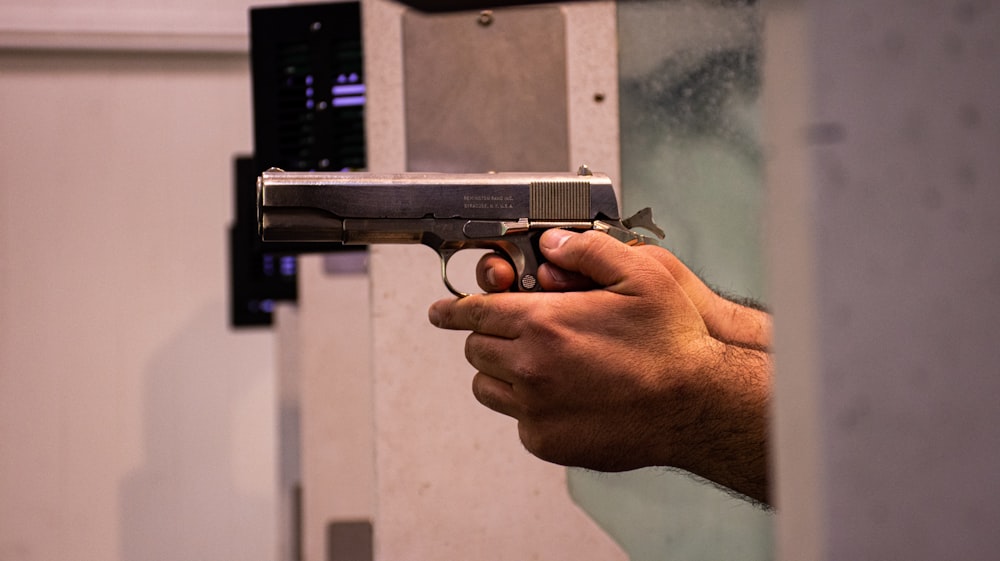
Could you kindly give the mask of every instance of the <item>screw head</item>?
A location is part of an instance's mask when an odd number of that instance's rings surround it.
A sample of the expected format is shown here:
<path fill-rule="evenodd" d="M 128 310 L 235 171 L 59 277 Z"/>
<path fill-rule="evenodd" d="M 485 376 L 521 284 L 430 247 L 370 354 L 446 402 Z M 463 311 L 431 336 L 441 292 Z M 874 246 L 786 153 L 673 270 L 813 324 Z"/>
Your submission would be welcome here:
<path fill-rule="evenodd" d="M 477 19 L 478 24 L 485 27 L 492 24 L 494 20 L 494 14 L 492 10 L 482 10 Z"/>

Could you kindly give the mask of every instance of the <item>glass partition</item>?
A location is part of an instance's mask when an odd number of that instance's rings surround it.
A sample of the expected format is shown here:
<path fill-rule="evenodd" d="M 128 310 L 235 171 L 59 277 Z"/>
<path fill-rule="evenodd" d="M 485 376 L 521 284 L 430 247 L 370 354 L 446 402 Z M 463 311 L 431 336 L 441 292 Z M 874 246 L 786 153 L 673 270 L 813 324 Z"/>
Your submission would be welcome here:
<path fill-rule="evenodd" d="M 762 200 L 762 168 L 758 108 L 761 26 L 759 10 L 754 3 L 713 0 L 660 0 L 644 2 L 621 1 L 618 8 L 621 115 L 622 192 L 626 212 L 649 205 L 668 236 L 664 244 L 715 287 L 732 293 L 759 298 L 764 296 L 760 223 Z"/>
<path fill-rule="evenodd" d="M 622 185 L 623 209 L 626 215 L 648 205 L 667 236 L 664 244 L 712 286 L 725 293 L 766 300 L 761 242 L 762 150 L 759 140 L 758 94 L 760 90 L 761 14 L 753 1 L 697 0 L 622 1 L 618 5 Z M 633 561 L 763 560 L 772 558 L 771 515 L 687 474 L 660 469 L 650 469 L 615 475 L 570 470 L 570 490 L 576 500 L 624 546 Z"/>

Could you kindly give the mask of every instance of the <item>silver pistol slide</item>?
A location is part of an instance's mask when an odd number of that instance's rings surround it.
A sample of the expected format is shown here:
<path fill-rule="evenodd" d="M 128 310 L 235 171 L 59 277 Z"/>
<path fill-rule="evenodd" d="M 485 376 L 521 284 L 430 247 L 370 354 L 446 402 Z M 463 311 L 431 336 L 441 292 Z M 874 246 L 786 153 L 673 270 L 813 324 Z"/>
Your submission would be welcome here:
<path fill-rule="evenodd" d="M 517 277 L 511 290 L 538 291 L 537 270 L 543 260 L 538 247 L 538 238 L 545 229 L 600 230 L 629 245 L 657 242 L 632 230 L 641 227 L 663 237 L 648 208 L 627 219 L 621 219 L 610 177 L 583 167 L 576 173 L 497 173 L 463 174 L 439 173 L 289 172 L 271 168 L 258 178 L 257 196 L 260 237 L 265 242 L 340 242 L 346 244 L 424 244 L 440 255 L 442 280 L 453 295 L 465 296 L 448 281 L 447 263 L 456 252 L 471 248 L 493 249 L 506 257 L 513 266 Z"/>

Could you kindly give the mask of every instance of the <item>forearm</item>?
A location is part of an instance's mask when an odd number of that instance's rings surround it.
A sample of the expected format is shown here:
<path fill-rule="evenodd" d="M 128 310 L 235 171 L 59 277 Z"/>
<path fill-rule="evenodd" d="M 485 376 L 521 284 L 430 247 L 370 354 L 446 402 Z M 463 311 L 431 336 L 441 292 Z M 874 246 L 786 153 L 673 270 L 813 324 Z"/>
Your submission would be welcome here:
<path fill-rule="evenodd" d="M 768 470 L 768 445 L 769 403 L 771 379 L 771 356 L 765 352 L 736 345 L 716 342 L 712 346 L 712 358 L 705 361 L 701 378 L 707 386 L 700 395 L 701 402 L 693 414 L 691 430 L 684 432 L 685 448 L 672 464 L 761 503 L 769 505 Z"/>

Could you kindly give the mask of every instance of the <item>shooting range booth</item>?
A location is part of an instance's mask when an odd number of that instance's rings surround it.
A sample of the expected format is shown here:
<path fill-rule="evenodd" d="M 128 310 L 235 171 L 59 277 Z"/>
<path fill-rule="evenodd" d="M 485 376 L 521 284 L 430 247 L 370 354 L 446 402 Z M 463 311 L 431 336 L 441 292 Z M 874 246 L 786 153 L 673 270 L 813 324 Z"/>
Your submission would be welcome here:
<path fill-rule="evenodd" d="M 989 0 L 649 0 L 468 3 L 464 0 L 363 0 L 352 2 L 225 0 L 4 0 L 0 8 L 0 559 L 376 561 L 521 560 L 681 561 L 991 560 L 998 558 L 1000 507 L 1000 251 L 1000 4 Z M 481 406 L 472 394 L 464 333 L 438 330 L 427 321 L 430 303 L 449 296 L 434 251 L 416 245 L 262 247 L 257 240 L 256 177 L 265 169 L 395 172 L 573 172 L 583 165 L 612 177 L 623 217 L 649 206 L 670 250 L 719 291 L 765 302 L 774 319 L 771 485 L 775 510 L 769 513 L 683 473 L 659 468 L 607 475 L 549 464 L 523 450 L 515 421 Z M 448 269 L 457 288 L 473 287 L 476 254 L 462 262 L 460 251 Z"/>

